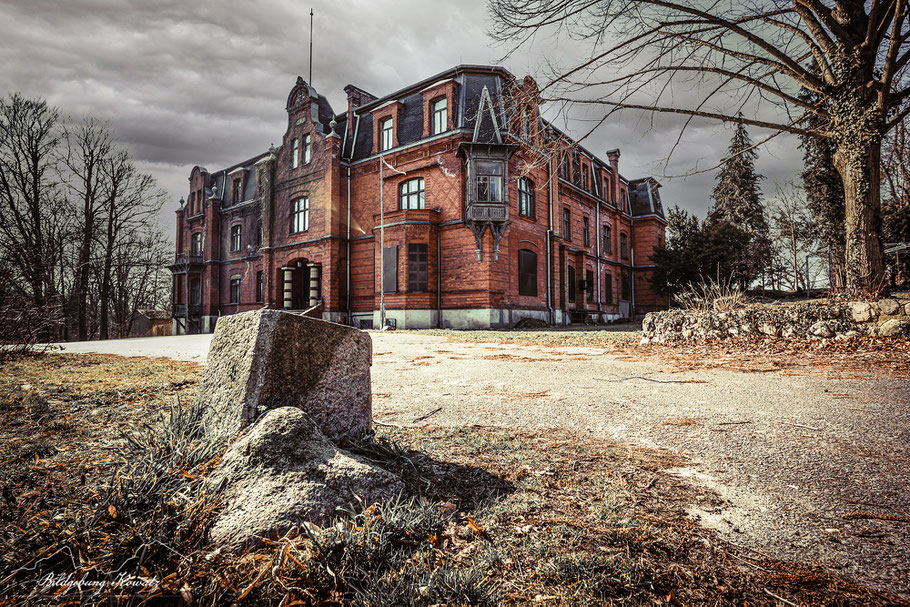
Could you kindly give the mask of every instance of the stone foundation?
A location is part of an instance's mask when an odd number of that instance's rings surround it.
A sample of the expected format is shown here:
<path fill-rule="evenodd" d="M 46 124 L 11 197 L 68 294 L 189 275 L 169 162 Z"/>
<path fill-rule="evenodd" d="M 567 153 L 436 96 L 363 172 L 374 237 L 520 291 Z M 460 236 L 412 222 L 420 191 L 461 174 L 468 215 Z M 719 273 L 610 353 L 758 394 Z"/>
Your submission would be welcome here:
<path fill-rule="evenodd" d="M 642 344 L 709 340 L 751 335 L 788 338 L 845 339 L 860 335 L 910 337 L 910 297 L 904 296 L 871 301 L 860 301 L 845 303 L 817 303 L 754 305 L 730 312 L 711 312 L 675 309 L 647 314 L 644 318 Z"/>

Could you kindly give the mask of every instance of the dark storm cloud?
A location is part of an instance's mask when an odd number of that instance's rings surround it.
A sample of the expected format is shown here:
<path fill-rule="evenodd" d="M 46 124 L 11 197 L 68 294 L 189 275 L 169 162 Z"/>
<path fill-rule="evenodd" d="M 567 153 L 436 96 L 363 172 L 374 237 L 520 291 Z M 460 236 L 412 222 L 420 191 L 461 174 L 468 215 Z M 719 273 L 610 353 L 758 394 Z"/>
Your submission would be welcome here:
<path fill-rule="evenodd" d="M 169 231 L 177 198 L 185 194 L 188 172 L 196 163 L 214 170 L 258 153 L 280 139 L 285 126 L 284 102 L 298 74 L 307 79 L 310 5 L 288 0 L 202 2 L 99 0 L 25 0 L 0 4 L 0 79 L 7 90 L 47 99 L 70 116 L 94 115 L 107 119 L 146 171 L 152 172 L 173 197 L 174 205 L 162 214 Z M 365 1 L 313 2 L 315 21 L 313 84 L 339 112 L 345 104 L 343 87 L 350 82 L 379 96 L 460 63 L 493 63 L 505 50 L 489 46 L 484 0 L 456 0 L 443 3 L 407 0 L 392 2 Z M 676 175 L 715 165 L 725 150 L 731 131 L 715 124 L 694 124 L 668 163 L 661 163 L 671 151 L 682 122 L 678 117 L 646 119 L 627 111 L 602 126 L 584 145 L 597 154 L 619 146 L 622 150 L 621 170 L 627 177 Z M 540 39 L 532 49 L 510 57 L 506 65 L 515 75 L 541 75 L 545 60 L 568 64 L 578 48 L 568 42 Z M 713 172 L 684 179 L 664 180 L 664 199 L 703 214 L 708 204 Z M 772 181 L 791 178 L 799 159 L 792 138 L 782 139 L 762 154 L 759 169 Z M 564 128 L 576 136 L 590 129 L 591 111 L 580 111 Z"/>

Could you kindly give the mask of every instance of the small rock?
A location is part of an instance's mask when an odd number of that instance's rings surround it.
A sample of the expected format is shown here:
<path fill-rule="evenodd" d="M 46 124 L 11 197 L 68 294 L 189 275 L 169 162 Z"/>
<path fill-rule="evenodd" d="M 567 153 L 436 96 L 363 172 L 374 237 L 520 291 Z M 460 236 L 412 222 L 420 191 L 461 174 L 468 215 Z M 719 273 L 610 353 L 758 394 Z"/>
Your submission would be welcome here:
<path fill-rule="evenodd" d="M 888 299 L 883 299 L 877 302 L 877 306 L 881 313 L 887 315 L 894 315 L 899 313 L 900 307 L 899 303 L 895 299 L 887 298 Z"/>
<path fill-rule="evenodd" d="M 868 302 L 854 302 L 850 304 L 850 310 L 852 317 L 855 322 L 869 322 L 873 317 L 874 311 Z"/>
<path fill-rule="evenodd" d="M 896 336 L 907 334 L 910 335 L 910 322 L 893 319 L 887 321 L 880 326 L 878 330 L 879 335 L 887 337 Z"/>
<path fill-rule="evenodd" d="M 834 337 L 836 333 L 833 327 L 833 323 L 825 321 L 819 321 L 810 326 L 809 331 L 810 335 L 822 338 L 829 338 Z"/>

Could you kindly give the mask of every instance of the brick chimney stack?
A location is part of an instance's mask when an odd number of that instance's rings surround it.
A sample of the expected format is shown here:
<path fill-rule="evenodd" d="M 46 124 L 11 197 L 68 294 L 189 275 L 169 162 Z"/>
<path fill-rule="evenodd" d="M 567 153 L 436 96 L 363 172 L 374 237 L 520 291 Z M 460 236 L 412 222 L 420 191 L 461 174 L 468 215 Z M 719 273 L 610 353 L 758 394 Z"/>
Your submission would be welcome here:
<path fill-rule="evenodd" d="M 620 197 L 619 176 L 618 164 L 620 156 L 620 150 L 617 148 L 606 152 L 613 174 L 613 179 L 611 180 L 612 188 L 611 196 L 614 203 L 619 204 Z"/>
<path fill-rule="evenodd" d="M 348 126 L 353 124 L 353 109 L 377 99 L 375 96 L 353 85 L 349 84 L 343 89 L 347 95 L 348 100 L 347 121 Z"/>

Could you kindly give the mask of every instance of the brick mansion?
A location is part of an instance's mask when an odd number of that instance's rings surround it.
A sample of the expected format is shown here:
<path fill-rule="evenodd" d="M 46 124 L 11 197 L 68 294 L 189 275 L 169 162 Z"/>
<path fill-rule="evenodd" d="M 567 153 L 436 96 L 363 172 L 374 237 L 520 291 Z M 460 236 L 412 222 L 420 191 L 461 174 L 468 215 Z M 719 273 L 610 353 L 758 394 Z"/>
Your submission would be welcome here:
<path fill-rule="evenodd" d="M 379 98 L 349 84 L 346 111 L 335 113 L 326 99 L 299 77 L 287 100 L 287 128 L 280 145 L 234 165 L 212 172 L 198 166 L 191 170 L 189 194 L 177 212 L 176 257 L 173 266 L 173 333 L 212 332 L 218 317 L 265 307 L 298 311 L 363 329 L 389 324 L 402 328 L 470 328 L 507 327 L 528 316 L 552 324 L 608 321 L 666 307 L 667 301 L 651 287 L 652 252 L 664 242 L 666 223 L 656 180 L 647 178 L 628 180 L 619 173 L 619 149 L 596 156 L 539 116 L 537 86 L 530 76 L 520 80 L 500 67 L 461 65 Z"/>

